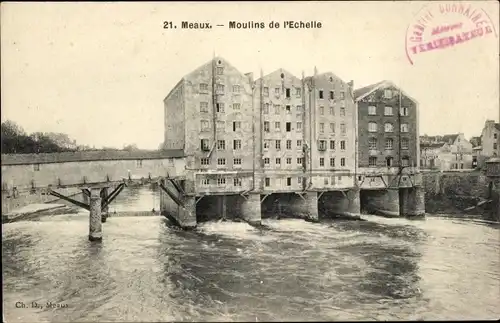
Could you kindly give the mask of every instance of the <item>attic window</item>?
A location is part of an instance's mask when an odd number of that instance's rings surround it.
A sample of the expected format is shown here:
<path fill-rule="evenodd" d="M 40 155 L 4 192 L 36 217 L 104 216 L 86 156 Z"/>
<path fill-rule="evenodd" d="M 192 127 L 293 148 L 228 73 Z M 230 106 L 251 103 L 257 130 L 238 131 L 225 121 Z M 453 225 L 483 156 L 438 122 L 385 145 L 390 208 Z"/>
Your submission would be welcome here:
<path fill-rule="evenodd" d="M 284 79 L 284 73 L 281 73 L 281 78 Z"/>
<path fill-rule="evenodd" d="M 331 82 L 333 82 L 333 77 L 330 77 L 329 80 Z"/>
<path fill-rule="evenodd" d="M 389 89 L 385 89 L 384 92 L 384 97 L 387 99 L 391 99 L 393 96 L 393 94 L 391 90 Z"/>
<path fill-rule="evenodd" d="M 218 60 L 218 64 L 222 64 L 221 60 Z"/>

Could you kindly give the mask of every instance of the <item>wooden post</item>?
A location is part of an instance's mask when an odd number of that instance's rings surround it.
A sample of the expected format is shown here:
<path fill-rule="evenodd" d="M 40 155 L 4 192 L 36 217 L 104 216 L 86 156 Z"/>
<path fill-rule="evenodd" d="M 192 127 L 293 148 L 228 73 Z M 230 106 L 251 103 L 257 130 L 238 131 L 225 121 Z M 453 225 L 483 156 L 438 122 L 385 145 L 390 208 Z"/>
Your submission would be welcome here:
<path fill-rule="evenodd" d="M 91 194 L 90 197 L 90 206 L 89 229 L 89 241 L 102 241 L 102 234 L 101 211 L 101 204 L 100 189 L 90 189 Z"/>

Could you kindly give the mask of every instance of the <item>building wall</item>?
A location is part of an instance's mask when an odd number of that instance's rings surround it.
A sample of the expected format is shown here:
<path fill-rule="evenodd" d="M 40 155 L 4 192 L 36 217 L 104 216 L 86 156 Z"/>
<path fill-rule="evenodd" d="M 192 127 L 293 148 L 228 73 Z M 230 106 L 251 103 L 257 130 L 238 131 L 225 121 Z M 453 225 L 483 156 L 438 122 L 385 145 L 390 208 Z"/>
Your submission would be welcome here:
<path fill-rule="evenodd" d="M 373 156 L 377 158 L 376 167 L 382 169 L 386 167 L 386 157 L 393 157 L 393 167 L 399 167 L 399 158 L 408 157 L 410 165 L 415 164 L 417 167 L 419 162 L 418 119 L 418 104 L 403 94 L 401 101 L 401 107 L 408 108 L 408 116 L 401 116 L 401 123 L 398 118 L 399 108 L 398 89 L 390 87 L 380 89 L 358 102 L 358 159 L 359 167 L 371 167 L 369 164 L 369 158 Z M 401 153 L 399 153 L 400 138 L 408 138 L 408 149 L 401 149 Z M 391 150 L 385 149 L 385 138 L 393 138 L 393 145 Z M 373 137 L 377 139 L 376 149 L 369 149 L 369 139 Z M 409 127 L 409 131 L 405 133 L 400 133 L 400 124 L 407 123 Z M 377 132 L 369 132 L 369 122 L 375 122 L 377 125 Z M 390 99 L 384 97 L 384 89 L 392 90 L 394 94 Z M 393 132 L 385 132 L 385 123 L 391 123 L 393 126 Z M 393 115 L 385 115 L 385 109 L 386 105 L 392 107 Z M 376 115 L 369 115 L 368 110 L 370 106 L 376 106 Z"/>
<path fill-rule="evenodd" d="M 164 137 L 164 149 L 184 149 L 185 131 L 185 124 L 184 105 L 185 101 L 184 84 L 184 80 L 181 80 L 174 88 L 164 100 L 164 124 L 165 128 Z"/>
<path fill-rule="evenodd" d="M 354 177 L 347 174 L 355 173 L 356 145 L 356 109 L 350 86 L 332 73 L 328 72 L 307 79 L 309 88 L 307 92 L 306 102 L 309 107 L 306 120 L 308 127 L 311 131 L 306 133 L 306 138 L 310 145 L 309 158 L 309 170 L 312 177 L 313 189 L 331 188 L 332 176 L 335 187 L 346 185 L 350 186 L 354 185 Z M 320 140 L 325 143 L 324 151 L 321 148 Z M 330 97 L 330 91 L 333 91 L 333 98 Z M 345 177 L 338 180 L 338 176 Z M 333 158 L 333 165 L 330 163 Z"/>
<path fill-rule="evenodd" d="M 186 163 L 188 170 L 195 172 L 188 176 L 193 181 L 197 181 L 192 187 L 200 187 L 204 177 L 197 174 L 195 180 L 194 173 L 215 172 L 221 175 L 228 174 L 228 181 L 239 174 L 253 170 L 254 164 L 253 116 L 252 83 L 250 77 L 241 73 L 222 58 L 215 58 L 185 77 L 186 145 L 185 144 Z M 201 139 L 207 139 L 209 150 L 202 150 Z M 209 158 L 209 165 L 202 165 L 202 158 Z M 208 122 L 209 127 L 202 130 L 202 121 Z M 235 149 L 234 140 L 239 140 L 241 147 Z M 217 84 L 224 85 L 224 91 L 217 90 Z M 218 165 L 218 159 L 225 159 L 225 165 Z M 237 122 L 242 126 L 239 128 L 233 128 L 233 122 Z M 234 159 L 241 159 L 241 165 L 234 164 Z M 217 74 L 217 68 L 223 68 L 223 74 Z M 224 148 L 217 145 L 219 140 L 224 142 Z M 228 185 L 227 192 L 234 191 L 232 187 Z M 209 182 L 208 186 L 214 185 L 209 178 L 205 177 Z M 199 84 L 206 84 L 206 89 L 202 88 Z M 235 91 L 234 86 L 239 86 L 239 91 Z M 207 107 L 202 109 L 202 104 Z"/>
<path fill-rule="evenodd" d="M 491 120 L 486 121 L 486 122 L 482 132 L 481 137 L 482 155 L 484 156 L 491 157 L 495 155 L 500 156 L 499 149 L 500 132 L 495 126 L 495 122 Z"/>
<path fill-rule="evenodd" d="M 255 124 L 260 127 L 256 131 L 260 140 L 258 147 L 259 162 L 258 166 L 261 170 L 260 188 L 264 190 L 301 190 L 304 182 L 298 178 L 304 178 L 304 155 L 303 148 L 305 144 L 304 129 L 304 90 L 302 80 L 283 69 L 279 69 L 256 80 L 255 106 L 259 108 L 260 122 Z M 287 180 L 288 177 L 292 178 L 288 184 Z M 267 187 L 265 178 L 269 179 Z M 267 158 L 270 163 L 265 163 Z M 290 95 L 287 97 L 287 90 Z"/>
<path fill-rule="evenodd" d="M 152 178 L 160 176 L 184 176 L 184 168 L 185 166 L 183 158 L 167 158 L 165 159 L 121 160 L 109 160 L 34 164 L 8 165 L 2 165 L 2 190 L 10 190 L 14 187 L 21 191 L 30 189 L 33 186 L 37 188 L 44 187 L 51 185 L 55 187 L 58 185 L 71 185 L 87 183 L 106 182 L 108 177 L 110 181 L 119 181 L 130 177 L 134 179 L 147 178 L 150 174 Z"/>

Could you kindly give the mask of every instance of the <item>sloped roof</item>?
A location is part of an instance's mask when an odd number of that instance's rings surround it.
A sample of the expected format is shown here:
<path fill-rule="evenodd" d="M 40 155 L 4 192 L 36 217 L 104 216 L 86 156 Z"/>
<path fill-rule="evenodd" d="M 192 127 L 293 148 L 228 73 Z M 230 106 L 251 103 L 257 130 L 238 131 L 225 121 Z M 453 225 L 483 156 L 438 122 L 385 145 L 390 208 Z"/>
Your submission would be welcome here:
<path fill-rule="evenodd" d="M 500 123 L 495 123 L 495 128 L 500 131 Z"/>
<path fill-rule="evenodd" d="M 257 81 L 267 78 L 274 74 L 283 73 L 283 74 L 291 76 L 299 80 L 301 79 L 295 75 L 287 70 L 283 68 L 280 68 L 276 69 L 272 72 L 262 76 L 255 80 Z"/>
<path fill-rule="evenodd" d="M 377 88 L 381 85 L 387 81 L 384 80 L 377 83 L 366 86 L 358 89 L 354 90 L 354 98 L 357 99 L 371 92 Z"/>
<path fill-rule="evenodd" d="M 182 83 L 185 79 L 212 64 L 217 60 L 221 60 L 225 63 L 224 64 L 229 66 L 239 71 L 239 70 L 234 67 L 231 63 L 222 57 L 218 56 L 216 56 L 211 59 L 207 61 L 190 72 L 184 75 L 169 92 L 164 99 L 164 100 L 170 97 L 170 96 L 180 83 Z"/>
<path fill-rule="evenodd" d="M 383 81 L 370 85 L 360 88 L 354 91 L 354 101 L 358 101 L 362 99 L 366 96 L 378 89 L 385 87 L 392 87 L 398 89 L 400 93 L 412 101 L 416 104 L 418 104 L 418 101 L 409 95 L 399 87 L 397 86 L 392 82 L 388 80 L 383 80 Z"/>
<path fill-rule="evenodd" d="M 100 150 L 94 151 L 81 151 L 73 152 L 51 153 L 29 154 L 1 154 L 1 161 L 2 165 L 12 165 L 35 164 L 50 163 L 73 162 L 89 161 L 112 160 L 121 160 L 154 159 L 179 158 L 183 157 L 184 153 L 182 149 L 170 150 L 148 151 L 144 150 L 130 151 L 104 151 Z"/>

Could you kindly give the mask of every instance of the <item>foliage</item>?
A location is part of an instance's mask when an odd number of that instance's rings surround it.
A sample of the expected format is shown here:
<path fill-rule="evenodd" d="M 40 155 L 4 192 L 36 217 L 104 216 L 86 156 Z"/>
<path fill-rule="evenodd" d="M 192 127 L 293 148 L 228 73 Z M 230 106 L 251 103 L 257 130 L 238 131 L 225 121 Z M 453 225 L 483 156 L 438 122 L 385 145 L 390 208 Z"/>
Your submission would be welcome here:
<path fill-rule="evenodd" d="M 113 147 L 104 147 L 100 149 L 86 145 L 77 145 L 76 141 L 71 139 L 67 134 L 50 132 L 34 132 L 28 135 L 21 126 L 10 120 L 7 120 L 1 123 L 1 152 L 4 154 L 14 154 L 45 153 L 67 152 L 76 151 L 119 151 L 121 150 Z M 124 145 L 122 150 L 131 152 L 141 150 L 134 144 Z"/>
<path fill-rule="evenodd" d="M 45 153 L 69 151 L 74 151 L 72 149 L 58 145 L 51 137 L 50 133 L 44 133 L 38 132 L 27 135 L 23 128 L 12 121 L 8 120 L 1 123 L 1 153 Z"/>

